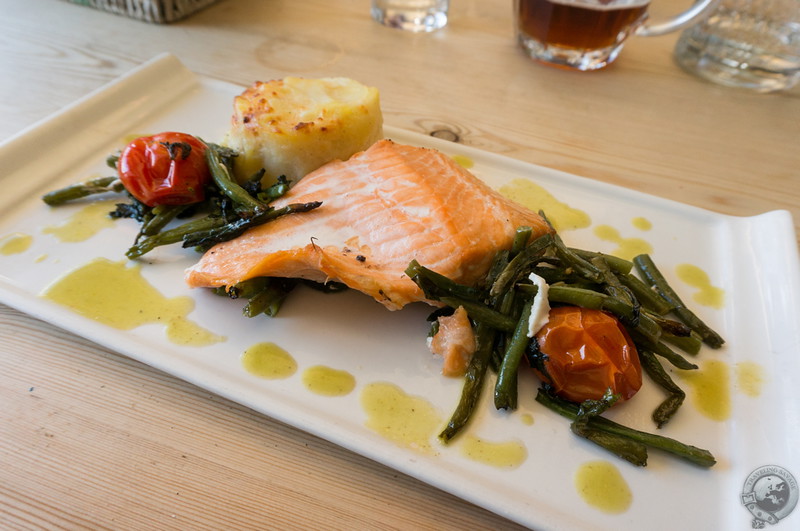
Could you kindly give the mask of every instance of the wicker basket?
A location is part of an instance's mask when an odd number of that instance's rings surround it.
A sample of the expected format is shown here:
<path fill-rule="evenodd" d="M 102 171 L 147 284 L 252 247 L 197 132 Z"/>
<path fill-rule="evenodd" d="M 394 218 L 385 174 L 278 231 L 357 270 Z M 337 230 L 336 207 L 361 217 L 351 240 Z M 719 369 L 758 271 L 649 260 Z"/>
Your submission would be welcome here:
<path fill-rule="evenodd" d="M 170 23 L 186 17 L 215 2 L 217 0 L 67 0 L 73 3 L 84 5 L 121 15 L 152 23 Z"/>

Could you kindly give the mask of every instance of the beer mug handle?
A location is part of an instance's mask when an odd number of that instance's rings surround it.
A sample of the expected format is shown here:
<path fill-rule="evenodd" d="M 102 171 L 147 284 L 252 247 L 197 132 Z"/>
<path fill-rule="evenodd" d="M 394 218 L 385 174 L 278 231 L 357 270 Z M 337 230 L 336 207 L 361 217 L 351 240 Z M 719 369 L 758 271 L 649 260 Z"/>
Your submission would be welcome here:
<path fill-rule="evenodd" d="M 659 36 L 674 31 L 682 29 L 698 21 L 703 16 L 709 14 L 711 10 L 717 6 L 720 0 L 698 0 L 692 7 L 676 16 L 656 24 L 644 24 L 638 27 L 635 31 L 635 35 L 646 36 Z"/>

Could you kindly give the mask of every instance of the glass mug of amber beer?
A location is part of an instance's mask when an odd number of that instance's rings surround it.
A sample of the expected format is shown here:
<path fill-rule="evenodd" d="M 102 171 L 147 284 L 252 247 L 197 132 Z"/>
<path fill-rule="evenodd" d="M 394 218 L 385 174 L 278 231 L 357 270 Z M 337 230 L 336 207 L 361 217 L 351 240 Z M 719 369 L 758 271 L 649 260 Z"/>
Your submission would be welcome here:
<path fill-rule="evenodd" d="M 699 0 L 683 13 L 658 24 L 646 24 L 649 0 L 515 0 L 514 8 L 517 37 L 520 45 L 529 56 L 536 60 L 550 65 L 585 71 L 601 69 L 614 61 L 621 49 L 624 41 L 629 35 L 655 36 L 681 29 L 699 20 L 717 4 L 719 0 Z"/>

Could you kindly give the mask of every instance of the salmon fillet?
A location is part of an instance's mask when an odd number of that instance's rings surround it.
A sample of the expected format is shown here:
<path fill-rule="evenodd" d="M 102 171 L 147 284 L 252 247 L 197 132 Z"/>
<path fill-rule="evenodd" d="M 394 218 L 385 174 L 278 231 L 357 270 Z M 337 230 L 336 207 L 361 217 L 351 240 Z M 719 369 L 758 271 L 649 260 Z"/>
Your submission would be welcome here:
<path fill-rule="evenodd" d="M 291 203 L 322 201 L 321 207 L 306 213 L 286 216 L 249 230 L 238 238 L 216 245 L 205 253 L 197 264 L 186 271 L 186 282 L 192 287 L 231 286 L 243 280 L 261 276 L 303 278 L 320 282 L 334 280 L 369 295 L 389 309 L 396 310 L 411 302 L 425 300 L 422 292 L 404 272 L 412 259 L 437 272 L 464 284 L 473 284 L 486 274 L 496 251 L 510 247 L 516 228 L 522 225 L 532 226 L 534 238 L 550 230 L 539 215 L 503 197 L 441 152 L 380 140 L 364 151 L 356 154 L 346 161 L 333 161 L 306 175 L 284 196 L 272 203 L 277 207 Z"/>

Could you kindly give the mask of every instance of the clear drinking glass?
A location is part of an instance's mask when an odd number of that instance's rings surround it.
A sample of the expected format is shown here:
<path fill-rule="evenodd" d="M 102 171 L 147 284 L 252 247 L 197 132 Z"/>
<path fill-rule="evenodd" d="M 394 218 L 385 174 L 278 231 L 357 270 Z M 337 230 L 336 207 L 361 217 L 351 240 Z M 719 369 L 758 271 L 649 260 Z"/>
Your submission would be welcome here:
<path fill-rule="evenodd" d="M 448 18 L 449 0 L 371 0 L 371 15 L 373 19 L 387 26 L 414 32 L 430 32 L 444 27 L 447 23 Z"/>
<path fill-rule="evenodd" d="M 684 69 L 702 77 L 727 86 L 750 88 L 763 93 L 791 88 L 800 81 L 800 0 L 722 0 L 720 6 L 704 21 L 686 30 L 681 34 L 675 49 L 675 59 Z"/>
<path fill-rule="evenodd" d="M 624 40 L 631 35 L 654 36 L 681 29 L 694 22 L 715 5 L 718 0 L 699 0 L 683 13 L 658 24 L 647 22 L 650 0 L 515 0 L 514 9 L 517 38 L 521 47 L 531 58 L 546 64 L 584 71 L 600 69 L 614 61 L 621 50 Z"/>

